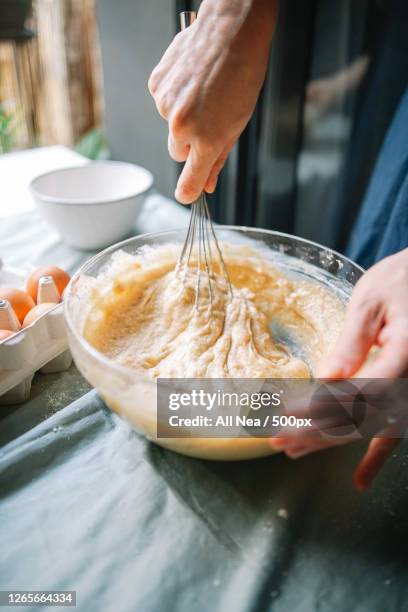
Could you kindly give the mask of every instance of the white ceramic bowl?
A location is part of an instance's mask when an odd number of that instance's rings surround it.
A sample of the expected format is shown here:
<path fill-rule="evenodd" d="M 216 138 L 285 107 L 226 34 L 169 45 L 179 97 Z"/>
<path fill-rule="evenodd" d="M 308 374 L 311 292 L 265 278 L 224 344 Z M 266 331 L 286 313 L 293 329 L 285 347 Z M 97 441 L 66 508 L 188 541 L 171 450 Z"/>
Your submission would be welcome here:
<path fill-rule="evenodd" d="M 74 247 L 85 250 L 96 250 L 117 242 L 130 234 L 134 222 L 141 211 L 147 192 L 153 184 L 153 176 L 148 170 L 133 164 L 117 161 L 97 161 L 81 166 L 61 169 L 42 174 L 31 181 L 30 190 L 40 211 L 50 226 L 56 229 L 65 242 Z"/>

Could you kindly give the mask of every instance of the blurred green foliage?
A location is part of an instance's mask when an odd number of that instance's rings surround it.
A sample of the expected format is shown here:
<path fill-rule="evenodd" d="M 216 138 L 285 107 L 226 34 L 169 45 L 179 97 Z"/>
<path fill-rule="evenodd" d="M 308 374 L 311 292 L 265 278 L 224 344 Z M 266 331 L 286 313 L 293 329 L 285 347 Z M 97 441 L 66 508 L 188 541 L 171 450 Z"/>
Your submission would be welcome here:
<path fill-rule="evenodd" d="M 73 148 L 82 155 L 92 160 L 103 160 L 111 158 L 102 129 L 98 128 L 93 128 L 83 136 L 80 140 Z M 4 107 L 0 102 L 0 154 L 7 153 L 12 151 L 15 143 L 14 134 L 16 126 L 16 114 L 8 111 Z"/>
<path fill-rule="evenodd" d="M 75 151 L 88 158 L 94 160 L 102 160 L 109 159 L 110 155 L 109 151 L 103 132 L 100 128 L 93 128 L 83 136 L 79 142 L 74 147 Z"/>
<path fill-rule="evenodd" d="M 14 115 L 11 113 L 6 111 L 3 105 L 0 104 L 0 153 L 6 153 L 12 150 L 13 142 L 13 135 L 14 127 L 13 129 Z"/>

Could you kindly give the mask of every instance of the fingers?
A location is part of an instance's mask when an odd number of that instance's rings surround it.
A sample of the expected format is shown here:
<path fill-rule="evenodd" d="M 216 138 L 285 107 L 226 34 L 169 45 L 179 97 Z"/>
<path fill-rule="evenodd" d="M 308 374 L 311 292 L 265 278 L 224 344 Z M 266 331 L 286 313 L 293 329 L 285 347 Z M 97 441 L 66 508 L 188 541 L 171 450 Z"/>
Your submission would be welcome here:
<path fill-rule="evenodd" d="M 389 457 L 400 442 L 401 438 L 374 438 L 370 443 L 368 448 L 363 458 L 360 462 L 353 476 L 353 482 L 358 491 L 362 491 L 368 488 Z M 352 439 L 344 438 L 335 440 L 321 439 L 296 440 L 288 438 L 276 438 L 268 441 L 272 448 L 277 451 L 282 450 L 290 459 L 297 459 L 305 456 L 310 453 L 349 443 Z"/>
<path fill-rule="evenodd" d="M 381 328 L 383 320 L 383 309 L 380 301 L 365 299 L 364 292 L 360 291 L 352 299 L 349 305 L 343 330 L 340 338 L 332 354 L 321 365 L 317 374 L 318 378 L 346 378 L 354 375 L 364 362 L 371 347 L 374 343 Z"/>
<path fill-rule="evenodd" d="M 354 473 L 353 480 L 355 487 L 360 491 L 367 489 L 383 466 L 387 459 L 400 442 L 401 440 L 397 438 L 374 438 L 370 443 L 364 456 Z"/>
<path fill-rule="evenodd" d="M 287 456 L 292 459 L 297 459 L 305 456 L 312 453 L 334 447 L 346 444 L 351 442 L 352 440 L 345 438 L 340 439 L 322 440 L 317 440 L 309 442 L 305 445 L 293 446 L 288 448 L 284 451 Z"/>
<path fill-rule="evenodd" d="M 398 321 L 383 328 L 379 336 L 379 342 L 382 346 L 377 356 L 366 364 L 359 373 L 359 376 L 363 378 L 382 378 L 386 379 L 403 378 L 408 375 L 408 326 L 405 318 L 400 322 Z"/>
<path fill-rule="evenodd" d="M 212 168 L 218 156 L 218 151 L 212 150 L 203 154 L 199 154 L 194 146 L 192 146 L 177 184 L 175 196 L 178 201 L 184 204 L 189 204 L 196 200 L 204 189 L 209 177 Z"/>
<path fill-rule="evenodd" d="M 365 365 L 359 373 L 359 377 L 370 379 L 374 378 L 393 379 L 406 376 L 408 369 L 408 357 L 407 350 L 401 342 L 394 342 L 381 349 L 376 357 Z"/>
<path fill-rule="evenodd" d="M 182 143 L 169 134 L 169 150 L 172 157 L 177 161 L 183 161 L 187 160 L 177 185 L 175 196 L 182 203 L 190 203 L 196 199 L 203 190 L 212 193 L 215 189 L 219 175 L 236 140 L 231 140 L 218 157 L 214 157 L 214 151 L 204 156 L 199 154 L 187 145 Z"/>
<path fill-rule="evenodd" d="M 209 193 L 213 193 L 216 187 L 219 175 L 232 148 L 234 146 L 235 140 L 230 141 L 216 161 L 211 171 L 205 186 L 205 190 Z"/>
<path fill-rule="evenodd" d="M 215 162 L 207 175 L 209 166 L 208 165 L 209 161 L 205 162 L 205 157 L 193 153 L 190 159 L 191 146 L 179 140 L 169 133 L 168 140 L 168 148 L 171 156 L 174 160 L 179 162 L 188 161 L 188 165 L 184 168 L 179 180 L 176 191 L 176 198 L 183 203 L 189 203 L 195 200 L 200 194 L 204 190 L 211 194 L 214 191 L 217 183 L 218 177 L 233 146 L 234 141 L 230 142 Z M 209 154 L 208 160 L 212 159 L 213 155 Z"/>
<path fill-rule="evenodd" d="M 344 437 L 340 438 L 324 438 L 305 438 L 301 439 L 297 438 L 273 438 L 268 441 L 273 450 L 284 452 L 290 459 L 296 459 L 305 456 L 310 453 L 349 443 L 353 441 L 351 438 Z"/>
<path fill-rule="evenodd" d="M 181 141 L 175 138 L 169 132 L 168 141 L 168 148 L 170 155 L 175 161 L 180 162 L 185 162 L 189 154 L 190 148 L 188 144 Z"/>
<path fill-rule="evenodd" d="M 268 439 L 268 443 L 273 450 L 286 452 L 294 449 L 313 446 L 315 442 L 322 440 L 318 439 L 293 437 L 276 437 Z"/>

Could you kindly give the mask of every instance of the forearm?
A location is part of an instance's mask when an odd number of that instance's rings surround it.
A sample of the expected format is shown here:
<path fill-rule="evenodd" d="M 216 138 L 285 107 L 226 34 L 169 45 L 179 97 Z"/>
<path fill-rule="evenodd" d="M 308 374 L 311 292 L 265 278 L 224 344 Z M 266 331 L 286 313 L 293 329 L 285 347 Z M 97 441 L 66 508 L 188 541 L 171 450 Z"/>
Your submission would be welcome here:
<path fill-rule="evenodd" d="M 203 0 L 197 17 L 197 26 L 206 30 L 208 35 L 208 41 L 212 43 L 222 42 L 224 46 L 231 45 L 236 38 L 244 36 L 250 38 L 255 48 L 268 50 L 276 24 L 278 9 L 278 0 Z"/>
<path fill-rule="evenodd" d="M 335 81 L 337 90 L 340 94 L 354 90 L 360 83 L 368 67 L 370 59 L 368 55 L 359 57 L 347 67 L 339 72 L 335 77 Z"/>

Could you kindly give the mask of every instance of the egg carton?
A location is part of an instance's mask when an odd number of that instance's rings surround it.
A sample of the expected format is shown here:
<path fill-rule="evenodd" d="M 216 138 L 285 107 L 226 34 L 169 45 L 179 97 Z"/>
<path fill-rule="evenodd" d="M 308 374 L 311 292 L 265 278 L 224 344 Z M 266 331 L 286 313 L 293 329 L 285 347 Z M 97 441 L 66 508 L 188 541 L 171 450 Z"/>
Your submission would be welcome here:
<path fill-rule="evenodd" d="M 44 314 L 29 326 L 23 329 L 0 343 L 0 405 L 20 403 L 28 399 L 31 391 L 31 385 L 35 372 L 50 373 L 67 370 L 72 365 L 72 358 L 68 345 L 64 321 L 62 304 L 58 304 L 53 308 Z M 2 268 L 0 260 L 0 285 L 11 285 L 17 288 L 22 287 L 26 273 L 20 269 Z"/>

